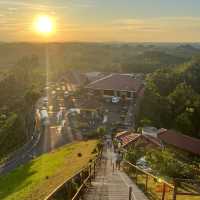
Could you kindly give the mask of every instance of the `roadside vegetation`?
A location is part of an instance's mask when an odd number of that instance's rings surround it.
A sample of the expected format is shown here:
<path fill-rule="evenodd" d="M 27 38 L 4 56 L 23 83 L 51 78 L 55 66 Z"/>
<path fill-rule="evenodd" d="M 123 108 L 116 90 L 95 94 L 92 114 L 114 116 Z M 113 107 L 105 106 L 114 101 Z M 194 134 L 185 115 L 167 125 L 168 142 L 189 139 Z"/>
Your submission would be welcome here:
<path fill-rule="evenodd" d="M 0 199 L 3 200 L 41 200 L 60 184 L 75 173 L 82 168 L 95 156 L 94 151 L 97 147 L 98 143 L 96 140 L 89 140 L 91 141 L 73 143 L 60 148 L 50 153 L 45 154 L 18 168 L 12 172 L 6 175 L 0 177 Z"/>
<path fill-rule="evenodd" d="M 144 121 L 148 123 L 145 125 L 152 125 L 159 128 L 163 127 L 169 129 L 174 129 L 193 137 L 200 138 L 200 126 L 199 122 L 200 114 L 200 61 L 199 57 L 198 57 L 185 64 L 172 69 L 160 69 L 148 76 L 146 81 L 144 97 L 140 107 L 140 112 L 137 118 L 137 123 L 138 127 L 144 125 Z"/>
<path fill-rule="evenodd" d="M 140 168 L 140 170 L 125 164 L 125 169 L 129 175 L 133 180 L 147 195 L 150 199 L 155 200 L 159 200 L 162 198 L 163 190 L 163 180 L 168 182 L 169 185 L 165 187 L 165 200 L 172 200 L 173 194 L 173 189 L 172 185 L 174 185 L 174 180 L 178 178 L 188 180 L 192 179 L 198 181 L 200 176 L 199 163 L 194 159 L 190 162 L 184 160 L 183 152 L 175 151 L 169 148 L 162 149 L 148 149 L 144 150 L 143 148 L 130 148 L 126 154 L 126 160 Z M 189 183 L 185 183 L 177 182 L 178 191 L 189 193 L 198 193 L 199 186 L 194 184 Z M 181 196 L 177 195 L 177 200 L 195 200 L 199 199 L 199 196 L 195 196 L 189 195 L 185 196 Z M 148 172 L 148 182 L 147 180 L 147 176 L 146 172 Z"/>
<path fill-rule="evenodd" d="M 26 141 L 30 140 L 32 134 L 34 129 L 34 107 L 36 102 L 41 94 L 41 90 L 44 84 L 44 75 L 39 67 L 38 59 L 35 55 L 30 57 L 26 57 L 18 61 L 15 67 L 11 68 L 5 77 L 0 80 L 0 136 L 0 160 L 23 145 Z"/>

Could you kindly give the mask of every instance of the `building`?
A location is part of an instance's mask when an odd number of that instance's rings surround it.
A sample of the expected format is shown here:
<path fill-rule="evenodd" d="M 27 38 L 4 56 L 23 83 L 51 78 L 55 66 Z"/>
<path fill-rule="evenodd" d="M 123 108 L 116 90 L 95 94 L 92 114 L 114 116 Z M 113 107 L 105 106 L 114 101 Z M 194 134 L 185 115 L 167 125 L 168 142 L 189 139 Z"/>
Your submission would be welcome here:
<path fill-rule="evenodd" d="M 200 139 L 199 139 L 185 135 L 174 130 L 168 130 L 163 128 L 159 129 L 157 129 L 154 127 L 145 127 L 141 134 L 125 131 L 117 133 L 115 137 L 117 141 L 121 142 L 122 146 L 123 147 L 127 149 L 128 148 L 135 148 L 135 147 L 144 149 L 153 148 L 158 148 L 162 149 L 165 148 L 169 148 L 175 151 L 176 152 L 180 152 L 182 156 L 187 155 L 193 155 L 200 156 Z"/>
<path fill-rule="evenodd" d="M 127 131 L 125 131 L 117 133 L 115 137 L 117 141 L 121 143 L 123 148 L 129 149 L 130 148 L 136 148 L 134 147 L 141 148 L 162 148 L 162 144 L 160 140 L 159 139 L 154 137 L 150 135 L 136 133 Z"/>
<path fill-rule="evenodd" d="M 103 97 L 108 98 L 117 97 L 124 98 L 130 100 L 136 98 L 139 94 L 141 90 L 143 87 L 143 82 L 141 78 L 133 74 L 119 74 L 115 73 L 117 74 L 111 74 L 102 78 L 92 82 L 85 87 L 88 90 L 93 93 L 97 95 L 103 95 Z"/>
<path fill-rule="evenodd" d="M 165 147 L 166 146 L 170 146 L 177 149 L 181 150 L 181 151 L 196 155 L 200 156 L 200 139 L 195 138 L 185 135 L 173 130 L 166 130 L 158 134 L 158 138 L 161 140 Z"/>

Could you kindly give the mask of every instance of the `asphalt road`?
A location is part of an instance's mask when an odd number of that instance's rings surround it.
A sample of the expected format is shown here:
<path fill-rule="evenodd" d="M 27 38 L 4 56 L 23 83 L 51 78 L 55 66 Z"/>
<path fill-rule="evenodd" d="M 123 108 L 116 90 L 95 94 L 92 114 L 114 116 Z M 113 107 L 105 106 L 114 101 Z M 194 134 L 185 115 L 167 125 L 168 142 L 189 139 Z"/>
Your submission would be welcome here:
<path fill-rule="evenodd" d="M 56 118 L 57 113 L 60 110 L 56 110 L 53 114 L 50 120 L 50 124 L 44 128 L 38 136 L 34 138 L 31 142 L 23 151 L 18 153 L 10 160 L 0 166 L 0 174 L 4 174 L 9 172 L 16 168 L 17 167 L 26 163 L 36 157 L 44 153 L 50 152 L 51 151 L 63 145 L 73 141 L 75 139 L 74 138 L 71 132 L 67 115 L 64 115 L 63 119 L 61 119 L 66 121 L 64 125 L 61 129 L 61 121 L 59 123 L 55 120 Z M 59 108 L 61 106 L 67 106 L 65 105 L 64 104 L 64 100 L 62 104 L 61 101 L 53 100 L 51 103 L 55 106 Z M 42 102 L 41 99 L 37 102 L 37 107 L 39 107 Z M 73 87 L 68 84 L 65 88 L 69 88 Z"/>

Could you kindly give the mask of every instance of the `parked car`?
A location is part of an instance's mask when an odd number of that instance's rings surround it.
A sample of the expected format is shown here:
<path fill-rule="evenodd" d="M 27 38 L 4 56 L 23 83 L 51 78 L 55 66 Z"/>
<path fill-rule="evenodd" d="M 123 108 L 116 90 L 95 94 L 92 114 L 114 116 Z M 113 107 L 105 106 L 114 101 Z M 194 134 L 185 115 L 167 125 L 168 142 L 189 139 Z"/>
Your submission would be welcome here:
<path fill-rule="evenodd" d="M 118 103 L 120 101 L 120 97 L 117 97 L 113 96 L 111 101 L 113 102 L 111 103 Z"/>

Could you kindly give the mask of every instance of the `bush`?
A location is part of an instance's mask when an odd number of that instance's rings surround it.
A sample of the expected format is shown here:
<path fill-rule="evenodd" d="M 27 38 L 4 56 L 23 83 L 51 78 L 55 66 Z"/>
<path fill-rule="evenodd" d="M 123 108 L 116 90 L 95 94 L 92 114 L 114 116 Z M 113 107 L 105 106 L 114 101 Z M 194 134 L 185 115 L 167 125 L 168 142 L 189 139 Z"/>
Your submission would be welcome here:
<path fill-rule="evenodd" d="M 133 164 L 136 165 L 136 162 L 145 154 L 139 149 L 133 148 L 135 149 L 131 149 L 131 150 L 127 152 L 125 159 L 126 157 L 126 161 L 127 160 Z"/>
<path fill-rule="evenodd" d="M 146 159 L 152 169 L 158 173 L 163 176 L 167 176 L 173 178 L 194 178 L 195 174 L 194 175 L 192 167 L 188 164 L 181 161 L 176 158 L 175 154 L 166 149 L 166 150 L 161 151 L 159 150 L 153 150 L 149 151 L 146 155 Z"/>

